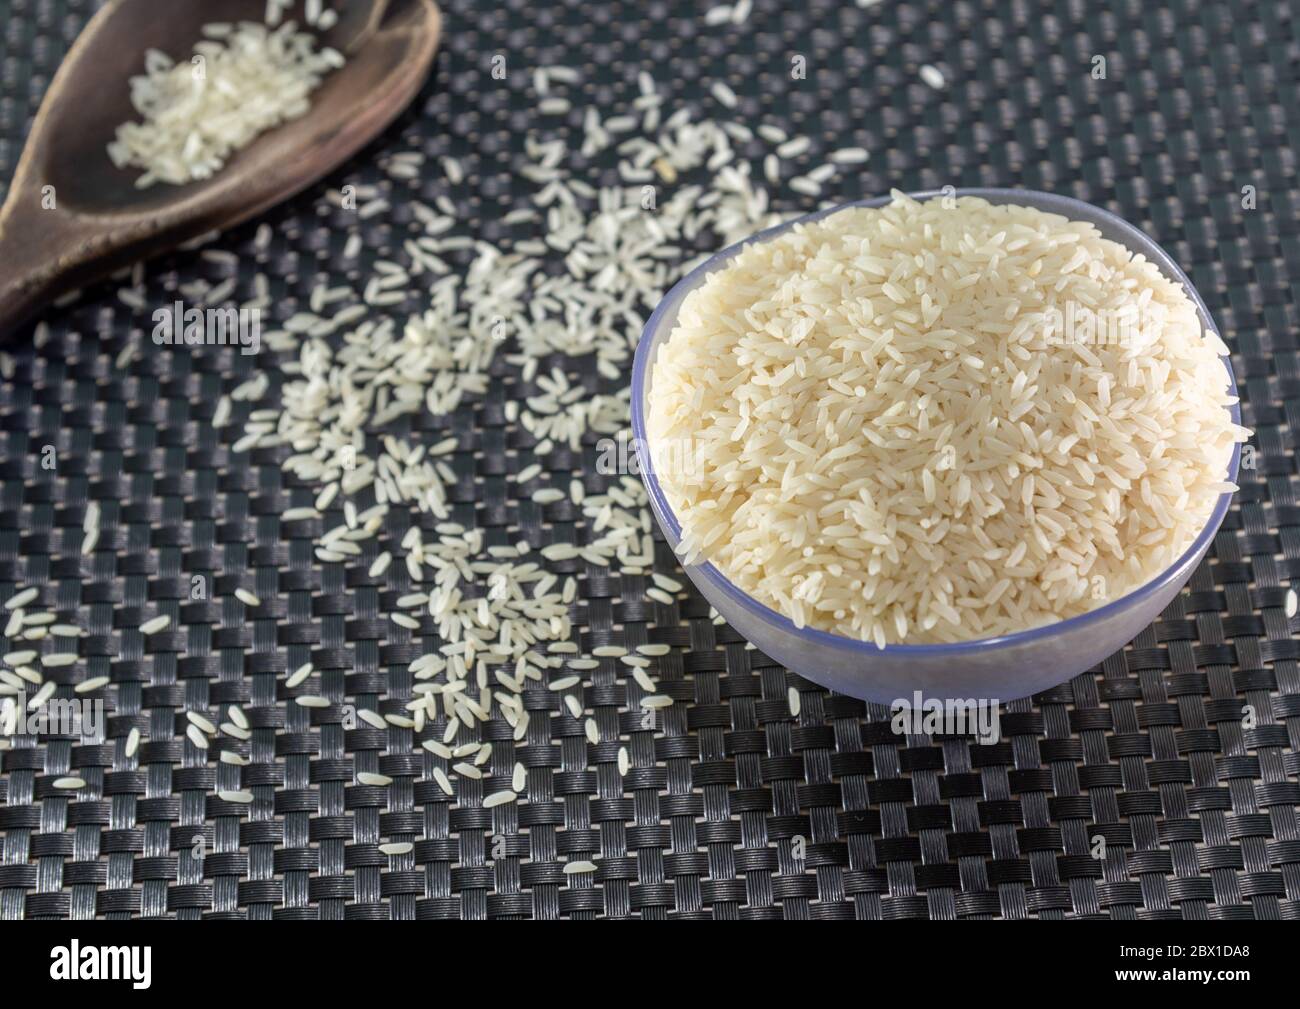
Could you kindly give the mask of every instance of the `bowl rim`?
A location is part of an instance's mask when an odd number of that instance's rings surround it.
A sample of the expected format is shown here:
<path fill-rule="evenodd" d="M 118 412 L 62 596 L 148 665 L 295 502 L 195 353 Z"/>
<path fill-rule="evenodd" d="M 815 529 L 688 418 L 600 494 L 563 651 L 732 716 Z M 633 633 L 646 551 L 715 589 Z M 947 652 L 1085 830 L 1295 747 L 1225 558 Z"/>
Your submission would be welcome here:
<path fill-rule="evenodd" d="M 1007 634 L 951 643 L 889 644 L 883 649 L 872 641 L 861 640 L 807 626 L 800 628 L 790 619 L 737 587 L 711 561 L 682 566 L 702 571 L 728 598 L 769 625 L 817 644 L 870 656 L 886 654 L 897 657 L 932 657 L 980 654 L 1034 644 L 1096 624 L 1137 606 L 1179 577 L 1182 570 L 1207 550 L 1229 510 L 1234 491 L 1221 493 L 1206 523 L 1189 547 L 1166 569 L 1122 597 L 1073 617 Z M 676 306 L 707 274 L 715 271 L 749 244 L 770 239 L 793 228 L 850 208 L 877 208 L 894 201 L 892 194 L 827 207 L 766 229 L 718 251 L 685 275 L 664 295 L 644 327 L 635 352 L 631 390 L 631 421 L 636 459 L 657 515 L 676 542 L 681 539 L 681 525 L 662 491 L 648 449 L 643 402 L 650 366 L 650 346 L 669 309 Z M 904 194 L 918 202 L 938 197 L 979 197 L 1003 204 L 1016 203 L 1094 224 L 1102 221 L 1122 234 L 1125 247 L 1144 256 L 1183 287 L 1199 312 L 1203 328 L 1222 338 L 1208 308 L 1188 276 L 1157 242 L 1136 226 L 1108 210 L 1072 197 L 1029 189 L 946 187 Z M 1235 443 L 1229 463 L 1227 481 L 1237 482 L 1242 443 Z M 1230 396 L 1239 396 L 1229 355 L 1220 357 L 1227 372 Z M 1240 401 L 1228 405 L 1233 423 L 1241 425 Z"/>

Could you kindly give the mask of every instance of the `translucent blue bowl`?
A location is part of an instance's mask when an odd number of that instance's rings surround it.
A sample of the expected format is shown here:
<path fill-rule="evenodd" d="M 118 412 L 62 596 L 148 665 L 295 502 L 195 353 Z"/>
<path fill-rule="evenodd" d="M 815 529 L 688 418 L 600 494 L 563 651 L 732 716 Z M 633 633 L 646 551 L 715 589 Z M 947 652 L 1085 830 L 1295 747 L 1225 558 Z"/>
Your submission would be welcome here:
<path fill-rule="evenodd" d="M 880 703 L 913 698 L 916 691 L 925 699 L 1013 700 L 1049 688 L 1095 666 L 1129 642 L 1169 604 L 1204 557 L 1229 508 L 1232 494 L 1222 494 L 1204 528 L 1176 563 L 1130 594 L 1079 616 L 1021 632 L 951 644 L 879 646 L 810 628 L 797 628 L 792 621 L 736 587 L 710 563 L 688 565 L 685 572 L 719 613 L 762 652 L 808 679 L 845 694 Z M 798 223 L 806 223 L 850 207 L 879 207 L 890 201 L 884 196 L 822 211 L 762 232 L 717 254 L 686 276 L 670 291 L 649 320 L 635 354 L 631 405 L 636 454 L 653 510 L 670 544 L 677 550 L 682 530 L 658 483 L 646 439 L 645 417 L 658 346 L 672 333 L 683 298 L 749 243 L 771 239 Z M 1094 224 L 1104 237 L 1118 242 L 1156 264 L 1167 277 L 1181 283 L 1196 306 L 1205 329 L 1218 333 L 1207 307 L 1182 270 L 1151 238 L 1114 214 L 1075 199 L 1029 190 L 999 189 L 957 189 L 955 196 L 976 196 L 995 204 L 1019 204 Z M 1241 445 L 1234 447 L 1227 478 L 1236 482 Z M 955 193 L 951 191 L 912 193 L 914 199 L 922 200 Z M 1232 392 L 1237 392 L 1229 360 L 1223 358 Z M 1235 403 L 1230 410 L 1235 423 L 1240 423 L 1240 408 Z"/>

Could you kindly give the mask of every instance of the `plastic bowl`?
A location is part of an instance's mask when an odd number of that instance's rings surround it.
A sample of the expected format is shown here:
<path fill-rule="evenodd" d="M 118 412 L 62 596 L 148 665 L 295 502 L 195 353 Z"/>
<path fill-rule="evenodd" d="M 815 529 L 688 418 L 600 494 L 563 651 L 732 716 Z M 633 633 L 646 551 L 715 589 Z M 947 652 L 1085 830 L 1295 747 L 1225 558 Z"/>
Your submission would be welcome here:
<path fill-rule="evenodd" d="M 1221 495 L 1204 528 L 1181 557 L 1154 579 L 1125 596 L 1079 616 L 1013 634 L 949 644 L 893 645 L 885 647 L 810 628 L 797 628 L 792 621 L 736 587 L 710 563 L 686 565 L 686 573 L 717 611 L 741 634 L 765 654 L 808 679 L 845 694 L 880 703 L 915 699 L 969 699 L 986 702 L 1013 700 L 1049 688 L 1091 668 L 1126 645 L 1169 604 L 1204 557 L 1229 508 L 1232 494 Z M 674 286 L 650 318 L 635 354 L 631 406 L 636 455 L 652 508 L 670 545 L 677 550 L 682 530 L 656 478 L 646 440 L 645 418 L 657 347 L 672 333 L 683 298 L 748 244 L 773 238 L 796 224 L 809 222 L 850 207 L 878 207 L 890 202 L 887 196 L 830 208 L 764 231 L 713 256 Z M 1181 283 L 1196 306 L 1206 329 L 1218 333 L 1202 298 L 1169 255 L 1144 233 L 1110 212 L 1074 199 L 1030 190 L 998 189 L 961 189 L 910 194 L 918 201 L 945 195 L 976 196 L 995 204 L 1019 204 L 1095 224 L 1104 237 L 1118 242 L 1156 264 L 1167 277 Z M 1228 480 L 1236 480 L 1241 453 L 1236 445 L 1230 463 Z M 1233 395 L 1237 392 L 1229 360 L 1223 357 Z M 1233 422 L 1240 423 L 1240 407 L 1232 405 Z"/>

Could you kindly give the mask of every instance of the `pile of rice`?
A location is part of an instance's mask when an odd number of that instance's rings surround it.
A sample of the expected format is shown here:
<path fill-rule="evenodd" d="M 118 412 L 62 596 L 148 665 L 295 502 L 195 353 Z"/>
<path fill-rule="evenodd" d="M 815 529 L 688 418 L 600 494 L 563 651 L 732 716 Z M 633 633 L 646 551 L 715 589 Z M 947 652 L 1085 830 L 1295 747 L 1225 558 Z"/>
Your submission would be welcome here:
<path fill-rule="evenodd" d="M 146 52 L 146 72 L 131 79 L 131 100 L 143 121 L 121 124 L 107 150 L 115 166 L 144 169 L 134 184 L 143 189 L 160 182 L 178 185 L 211 177 L 223 167 L 228 157 L 264 132 L 305 114 L 310 108 L 310 96 L 330 71 L 345 64 L 343 55 L 328 47 L 317 50 L 315 37 L 288 21 L 276 28 L 253 22 L 207 24 L 190 60 L 178 64 L 158 49 Z M 267 13 L 280 13 L 273 5 Z"/>
<path fill-rule="evenodd" d="M 1250 434 L 1231 421 L 1224 344 L 1202 326 L 1188 294 L 1151 264 L 1083 223 L 1020 206 L 994 206 L 976 198 L 916 202 L 897 192 L 883 209 L 848 209 L 745 249 L 688 296 L 653 368 L 647 435 L 664 492 L 684 531 L 680 550 L 686 562 L 712 561 L 735 585 L 796 623 L 879 644 L 955 642 L 1022 630 L 1079 614 L 1124 595 L 1168 567 L 1196 538 L 1222 492 L 1234 443 Z M 1087 333 L 1083 319 L 1124 321 Z"/>

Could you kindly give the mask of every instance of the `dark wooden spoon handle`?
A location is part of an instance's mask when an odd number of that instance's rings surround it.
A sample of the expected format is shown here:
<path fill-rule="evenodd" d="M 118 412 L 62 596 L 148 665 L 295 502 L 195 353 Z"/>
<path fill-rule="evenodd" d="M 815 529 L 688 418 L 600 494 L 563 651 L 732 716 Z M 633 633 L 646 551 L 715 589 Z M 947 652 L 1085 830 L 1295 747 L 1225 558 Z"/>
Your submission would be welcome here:
<path fill-rule="evenodd" d="M 13 193 L 0 213 L 0 263 L 4 264 L 0 274 L 0 337 L 7 337 L 43 307 L 71 288 L 68 276 L 85 263 L 85 243 L 64 244 L 68 230 L 59 210 L 29 211 L 21 205 L 39 196 L 29 193 Z"/>
<path fill-rule="evenodd" d="M 176 239 L 158 227 L 158 221 L 142 218 L 107 227 L 61 209 L 40 209 L 40 195 L 25 185 L 17 187 L 0 210 L 0 309 L 0 341 L 7 338 L 57 298 L 88 283 L 102 279 L 137 260 L 156 253 L 174 244 Z"/>
<path fill-rule="evenodd" d="M 10 275 L 0 282 L 0 334 L 9 335 L 57 296 L 45 278 L 26 275 L 17 277 Z"/>

